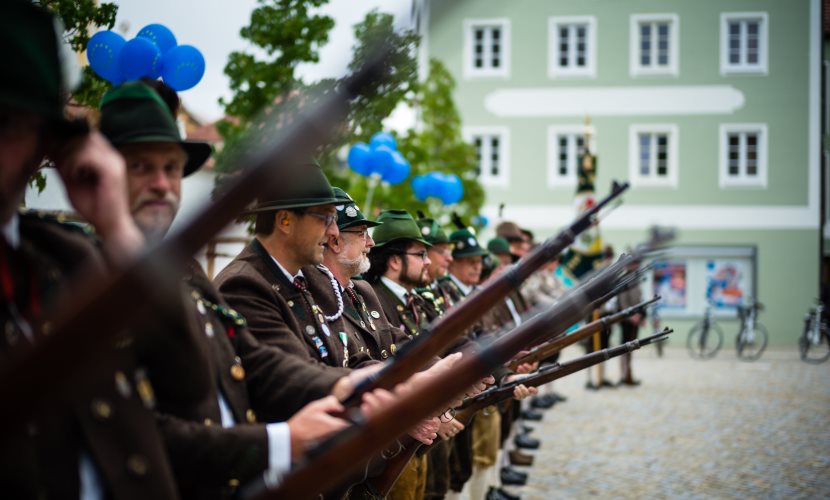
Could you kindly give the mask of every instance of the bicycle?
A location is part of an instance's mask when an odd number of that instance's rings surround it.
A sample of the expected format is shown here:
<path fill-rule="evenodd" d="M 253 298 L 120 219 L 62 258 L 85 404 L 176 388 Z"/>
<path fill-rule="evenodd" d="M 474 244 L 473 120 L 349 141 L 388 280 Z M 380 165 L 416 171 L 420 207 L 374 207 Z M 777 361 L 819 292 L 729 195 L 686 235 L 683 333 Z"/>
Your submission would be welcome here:
<path fill-rule="evenodd" d="M 824 305 L 819 301 L 817 301 L 817 307 L 813 309 L 805 316 L 803 333 L 799 339 L 799 347 L 801 358 L 804 362 L 815 364 L 821 363 L 830 358 L 830 331 L 824 317 Z"/>
<path fill-rule="evenodd" d="M 712 306 L 710 301 L 705 310 L 703 319 L 694 325 L 690 331 L 687 338 L 687 350 L 692 358 L 703 359 L 707 359 L 713 357 L 719 350 L 723 343 L 724 335 L 722 330 L 718 323 L 714 320 L 712 312 Z"/>
<path fill-rule="evenodd" d="M 736 353 L 738 358 L 745 361 L 754 361 L 760 358 L 768 343 L 768 330 L 757 320 L 758 314 L 763 308 L 763 304 L 757 302 L 753 302 L 747 306 L 738 306 L 737 311 L 741 323 L 739 331 L 736 337 Z"/>

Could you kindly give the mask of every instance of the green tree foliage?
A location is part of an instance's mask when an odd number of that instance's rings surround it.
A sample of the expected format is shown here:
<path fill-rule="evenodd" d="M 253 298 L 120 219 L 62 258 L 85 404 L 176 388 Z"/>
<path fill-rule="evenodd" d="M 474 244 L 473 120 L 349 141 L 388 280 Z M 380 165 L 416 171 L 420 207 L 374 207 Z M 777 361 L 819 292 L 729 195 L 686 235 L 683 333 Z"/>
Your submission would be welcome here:
<path fill-rule="evenodd" d="M 254 52 L 232 52 L 224 70 L 229 79 L 232 96 L 229 100 L 219 99 L 227 115 L 233 117 L 233 121 L 224 121 L 217 125 L 225 143 L 225 148 L 217 157 L 217 171 L 230 172 L 236 168 L 228 161 L 243 132 L 266 110 L 270 113 L 283 113 L 297 104 L 297 97 L 303 93 L 307 86 L 295 75 L 298 64 L 318 62 L 319 58 L 319 48 L 328 41 L 329 32 L 334 25 L 334 20 L 330 17 L 313 13 L 312 10 L 324 5 L 328 0 L 259 0 L 259 6 L 252 12 L 249 25 L 241 29 L 240 35 L 255 47 Z"/>

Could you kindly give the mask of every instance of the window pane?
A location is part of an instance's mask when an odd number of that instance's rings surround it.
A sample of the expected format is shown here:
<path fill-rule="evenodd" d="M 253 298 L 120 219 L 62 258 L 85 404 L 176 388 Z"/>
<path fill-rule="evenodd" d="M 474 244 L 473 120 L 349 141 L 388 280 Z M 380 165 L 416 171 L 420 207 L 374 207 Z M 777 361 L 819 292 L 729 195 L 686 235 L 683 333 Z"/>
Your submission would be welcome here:
<path fill-rule="evenodd" d="M 570 45 L 569 40 L 569 30 L 567 26 L 563 26 L 559 28 L 559 66 L 564 68 L 565 67 L 569 67 L 569 49 Z"/>
<path fill-rule="evenodd" d="M 566 135 L 558 135 L 558 174 L 561 176 L 566 176 L 568 172 L 568 139 Z"/>
<path fill-rule="evenodd" d="M 493 27 L 495 28 L 491 28 L 491 36 L 494 43 L 498 41 L 499 41 L 501 32 L 500 28 Z"/>
<path fill-rule="evenodd" d="M 741 48 L 741 35 L 740 22 L 730 22 L 728 26 L 728 44 L 729 64 L 738 64 L 742 61 L 740 56 Z"/>
<path fill-rule="evenodd" d="M 758 139 L 757 134 L 749 133 L 746 136 L 746 176 L 758 176 L 758 155 L 757 151 L 758 147 Z"/>
<path fill-rule="evenodd" d="M 658 46 L 657 65 L 664 66 L 668 65 L 669 33 L 669 25 L 666 23 L 661 23 L 657 25 L 658 29 Z"/>
<path fill-rule="evenodd" d="M 665 176 L 668 174 L 667 161 L 667 136 L 662 134 L 656 135 L 657 143 L 657 159 L 656 174 L 659 176 Z"/>
<path fill-rule="evenodd" d="M 640 175 L 644 176 L 648 176 L 650 172 L 650 162 L 651 154 L 650 150 L 651 142 L 650 134 L 639 134 L 640 156 Z"/>
<path fill-rule="evenodd" d="M 586 67 L 586 30 L 585 26 L 578 26 L 576 29 L 576 60 L 575 65 L 579 67 Z"/>
<path fill-rule="evenodd" d="M 640 24 L 640 64 L 643 66 L 651 66 L 651 24 Z"/>

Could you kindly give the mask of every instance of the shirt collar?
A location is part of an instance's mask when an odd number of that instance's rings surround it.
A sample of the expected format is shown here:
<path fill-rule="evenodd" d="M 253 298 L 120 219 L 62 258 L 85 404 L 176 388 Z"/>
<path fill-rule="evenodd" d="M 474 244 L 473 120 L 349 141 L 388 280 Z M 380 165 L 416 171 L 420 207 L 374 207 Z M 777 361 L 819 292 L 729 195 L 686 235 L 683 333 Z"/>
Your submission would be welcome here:
<path fill-rule="evenodd" d="M 460 290 L 463 294 L 465 296 L 469 295 L 472 292 L 473 288 L 472 286 L 468 286 L 460 282 L 453 274 L 449 274 L 450 278 Z"/>
<path fill-rule="evenodd" d="M 20 243 L 19 220 L 17 213 L 15 213 L 7 223 L 2 226 L 2 235 L 10 246 L 15 249 L 19 248 Z"/>
<path fill-rule="evenodd" d="M 304 277 L 304 276 L 301 268 L 296 275 L 292 276 L 279 262 L 274 256 L 269 254 L 273 261 L 286 277 L 288 281 L 293 283 L 296 277 Z"/>
<path fill-rule="evenodd" d="M 404 287 L 390 279 L 385 276 L 381 276 L 381 281 L 402 303 L 406 303 L 406 296 L 408 292 Z"/>

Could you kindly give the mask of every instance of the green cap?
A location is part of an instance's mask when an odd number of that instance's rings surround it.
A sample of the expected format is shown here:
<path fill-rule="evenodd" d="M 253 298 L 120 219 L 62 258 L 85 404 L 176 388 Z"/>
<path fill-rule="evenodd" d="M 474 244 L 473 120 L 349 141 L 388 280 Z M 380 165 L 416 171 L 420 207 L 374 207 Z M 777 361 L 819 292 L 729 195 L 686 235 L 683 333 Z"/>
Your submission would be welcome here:
<path fill-rule="evenodd" d="M 174 117 L 158 93 L 152 88 L 142 82 L 131 82 L 112 89 L 104 95 L 100 106 L 101 114 L 100 130 L 116 148 L 127 144 L 146 143 L 178 143 L 185 151 L 188 157 L 182 175 L 187 176 L 199 169 L 212 153 L 212 148 L 208 143 L 199 141 L 183 141 Z"/>
<path fill-rule="evenodd" d="M 506 239 L 499 237 L 490 240 L 487 245 L 487 249 L 492 253 L 497 255 L 500 254 L 510 254 L 510 245 Z"/>
<path fill-rule="evenodd" d="M 333 187 L 332 189 L 334 196 L 340 204 L 336 205 L 337 213 L 337 224 L 339 229 L 345 229 L 357 226 L 376 227 L 382 224 L 380 222 L 372 221 L 366 218 L 352 198 L 342 189 L 338 187 Z"/>
<path fill-rule="evenodd" d="M 315 163 L 304 163 L 279 174 L 287 181 L 277 183 L 265 194 L 254 208 L 245 212 L 245 214 L 250 214 L 288 209 L 312 207 L 316 206 L 341 204 L 342 200 L 335 197 L 331 186 L 321 167 Z"/>
<path fill-rule="evenodd" d="M 405 239 L 423 243 L 428 247 L 432 245 L 422 237 L 418 225 L 410 214 L 404 210 L 386 210 L 380 214 L 377 221 L 383 224 L 374 230 L 372 236 L 375 243 L 375 247 L 381 247 L 392 242 Z"/>
<path fill-rule="evenodd" d="M 46 11 L 33 5 L 31 1 L 13 0 L 5 0 L 0 15 L 0 44 L 4 49 L 4 60 L 0 70 L 0 104 L 15 109 L 36 113 L 61 124 L 67 122 L 63 112 L 64 98 L 63 93 L 67 83 L 62 67 L 59 46 L 60 40 L 56 28 L 56 18 Z"/>
<path fill-rule="evenodd" d="M 434 219 L 428 218 L 419 218 L 417 222 L 422 236 L 425 240 L 434 245 L 437 244 L 449 243 L 449 239 L 446 233 Z"/>
<path fill-rule="evenodd" d="M 452 233 L 449 238 L 450 242 L 454 244 L 453 253 L 452 252 L 453 258 L 461 258 L 488 255 L 489 252 L 484 248 L 480 246 L 475 236 L 467 229 L 461 229 Z"/>

